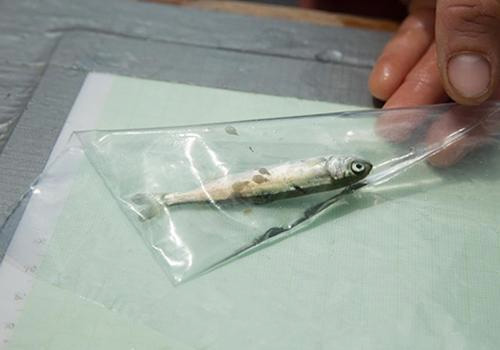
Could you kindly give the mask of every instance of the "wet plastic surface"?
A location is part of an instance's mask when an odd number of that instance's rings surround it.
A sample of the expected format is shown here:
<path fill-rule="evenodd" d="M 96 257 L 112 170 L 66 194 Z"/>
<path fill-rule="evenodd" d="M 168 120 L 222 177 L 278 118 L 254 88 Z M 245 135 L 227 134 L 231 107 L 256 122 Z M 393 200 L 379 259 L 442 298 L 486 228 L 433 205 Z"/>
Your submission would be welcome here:
<path fill-rule="evenodd" d="M 31 274 L 38 283 L 90 302 L 122 317 L 137 321 L 167 337 L 181 348 L 209 347 L 250 349 L 265 345 L 301 350 L 319 344 L 330 347 L 368 346 L 377 349 L 409 347 L 450 348 L 495 348 L 500 342 L 496 332 L 500 308 L 498 270 L 500 259 L 497 206 L 499 181 L 498 104 L 472 109 L 447 105 L 420 109 L 350 113 L 341 115 L 136 131 L 87 132 L 86 150 L 96 167 L 90 164 L 79 144 L 63 153 L 34 186 L 32 195 L 41 210 L 30 211 L 30 225 L 53 233 L 42 266 Z M 237 248 L 259 228 L 286 223 L 327 193 L 255 206 L 249 214 L 239 203 L 223 211 L 210 204 L 179 207 L 143 225 L 121 199 L 123 194 L 154 188 L 197 184 L 187 155 L 193 155 L 193 163 L 203 176 L 218 176 L 221 165 L 238 171 L 260 165 L 260 158 L 272 159 L 274 164 L 301 156 L 307 157 L 322 150 L 329 153 L 350 151 L 370 159 L 376 166 L 363 187 L 341 197 L 319 217 L 298 227 L 293 237 L 251 252 L 209 273 L 198 275 L 204 264 Z M 167 259 L 175 250 L 165 250 L 164 260 L 150 258 L 154 247 L 166 248 L 173 230 L 163 230 L 170 221 L 178 227 L 178 242 L 184 239 L 192 257 L 192 270 L 170 270 Z M 183 148 L 192 139 L 192 151 L 181 154 L 165 144 L 172 136 L 180 141 L 176 146 Z M 176 287 L 172 286 L 164 272 L 187 278 L 196 277 Z M 15 266 L 28 266 L 21 255 L 7 257 Z M 164 178 L 183 170 L 184 176 L 172 182 Z M 68 196 L 54 196 L 63 186 L 71 188 Z M 446 160 L 455 162 L 443 168 L 430 167 Z M 208 150 L 216 151 L 218 162 L 206 156 Z M 386 137 L 397 138 L 401 143 L 388 144 Z M 55 226 L 45 227 L 53 215 L 56 220 Z M 258 138 L 262 147 L 254 143 L 250 151 L 248 143 Z M 314 131 L 310 138 L 304 138 L 304 130 Z M 299 133 L 301 138 L 279 139 Z"/>
<path fill-rule="evenodd" d="M 285 237 L 299 229 L 305 228 L 320 214 L 329 208 L 334 218 L 336 206 L 344 207 L 344 214 L 356 215 L 357 206 L 347 207 L 345 198 L 356 194 L 362 208 L 376 204 L 383 191 L 372 197 L 363 198 L 363 193 L 386 183 L 417 164 L 429 160 L 441 166 L 456 162 L 470 150 L 487 144 L 497 146 L 496 135 L 480 134 L 485 130 L 497 132 L 493 124 L 498 124 L 499 106 L 493 104 L 473 109 L 450 105 L 399 110 L 348 112 L 339 114 L 253 121 L 195 127 L 167 129 L 77 132 L 89 159 L 157 259 L 175 284 L 207 271 L 274 239 Z M 427 190 L 421 183 L 437 181 L 435 175 L 417 180 L 410 173 L 405 185 L 411 190 Z M 357 178 L 352 171 L 352 165 L 364 161 L 373 164 L 373 171 Z M 399 146 L 387 144 L 386 138 L 406 138 Z M 328 189 L 318 186 L 322 175 L 328 178 Z M 341 162 L 342 157 L 355 157 L 346 164 Z M 447 118 L 454 118 L 454 124 L 445 125 Z M 336 187 L 337 175 L 342 181 L 349 180 Z M 452 218 L 442 217 L 443 222 Z"/>

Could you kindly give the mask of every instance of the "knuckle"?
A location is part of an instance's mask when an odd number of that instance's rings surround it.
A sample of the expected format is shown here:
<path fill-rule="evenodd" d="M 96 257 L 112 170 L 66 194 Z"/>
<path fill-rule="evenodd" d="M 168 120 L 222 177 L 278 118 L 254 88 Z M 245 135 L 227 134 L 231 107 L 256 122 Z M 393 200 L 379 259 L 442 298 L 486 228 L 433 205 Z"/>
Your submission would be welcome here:
<path fill-rule="evenodd" d="M 424 10 L 409 15 L 404 21 L 400 27 L 400 31 L 403 32 L 415 30 L 432 31 L 434 30 L 434 20 L 435 16 L 434 11 Z"/>
<path fill-rule="evenodd" d="M 474 38 L 497 31 L 500 24 L 500 1 L 494 0 L 443 0 L 441 12 L 443 16 L 444 25 L 448 28 L 459 33 L 464 36 Z"/>

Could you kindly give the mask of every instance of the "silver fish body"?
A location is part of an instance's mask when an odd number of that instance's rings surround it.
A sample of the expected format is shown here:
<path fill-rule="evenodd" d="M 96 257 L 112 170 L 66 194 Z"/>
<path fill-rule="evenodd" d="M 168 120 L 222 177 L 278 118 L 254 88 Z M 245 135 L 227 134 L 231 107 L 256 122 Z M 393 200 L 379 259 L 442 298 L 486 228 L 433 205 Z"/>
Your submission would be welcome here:
<path fill-rule="evenodd" d="M 200 187 L 190 191 L 155 195 L 155 202 L 166 206 L 202 202 L 220 202 L 234 200 L 245 200 L 257 203 L 264 203 L 279 199 L 288 198 L 337 189 L 351 185 L 365 178 L 371 172 L 372 164 L 368 161 L 353 157 L 345 157 L 327 156 L 307 159 L 294 162 L 289 162 L 275 166 L 264 167 L 250 171 L 224 177 L 204 184 Z M 137 205 L 151 204 L 151 200 L 146 200 L 144 195 L 138 195 L 132 201 Z M 149 209 L 145 211 L 141 209 L 138 213 L 143 219 L 147 219 L 157 214 Z"/>

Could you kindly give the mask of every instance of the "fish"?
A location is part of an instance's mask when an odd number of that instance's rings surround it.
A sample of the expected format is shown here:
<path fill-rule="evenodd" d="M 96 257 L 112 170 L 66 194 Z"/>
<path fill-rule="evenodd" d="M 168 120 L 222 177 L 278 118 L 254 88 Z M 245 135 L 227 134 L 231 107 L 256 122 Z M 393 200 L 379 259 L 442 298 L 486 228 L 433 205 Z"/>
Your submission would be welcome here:
<path fill-rule="evenodd" d="M 277 165 L 261 167 L 253 170 L 226 176 L 204 183 L 198 188 L 185 192 L 177 192 L 154 194 L 137 194 L 132 197 L 133 209 L 139 216 L 141 220 L 149 220 L 160 212 L 162 207 L 168 207 L 186 204 L 209 202 L 215 203 L 231 201 L 246 201 L 256 204 L 262 204 L 277 200 L 301 196 L 343 188 L 354 184 L 368 176 L 373 166 L 369 161 L 353 156 L 342 156 L 328 155 L 287 162 Z"/>

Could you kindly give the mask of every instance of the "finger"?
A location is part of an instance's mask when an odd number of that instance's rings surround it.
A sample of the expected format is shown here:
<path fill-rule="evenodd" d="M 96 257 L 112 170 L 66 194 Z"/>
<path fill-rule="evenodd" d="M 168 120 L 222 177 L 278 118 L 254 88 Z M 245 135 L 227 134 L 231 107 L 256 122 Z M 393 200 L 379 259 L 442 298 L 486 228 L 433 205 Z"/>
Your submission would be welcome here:
<path fill-rule="evenodd" d="M 433 43 L 429 48 L 417 64 L 408 74 L 402 84 L 385 104 L 384 108 L 404 107 L 422 105 L 443 102 L 447 100 L 445 92 L 441 83 L 438 69 L 436 64 L 437 60 L 435 46 Z"/>
<path fill-rule="evenodd" d="M 404 0 L 402 1 L 409 2 L 408 8 L 410 13 L 413 13 L 420 10 L 435 10 L 436 6 L 436 0 L 414 0 L 410 1 Z"/>
<path fill-rule="evenodd" d="M 376 120 L 376 133 L 381 136 L 389 142 L 400 143 L 409 139 L 415 129 L 427 119 L 425 112 L 413 109 L 390 109 L 388 110 L 384 110 L 380 117 Z"/>
<path fill-rule="evenodd" d="M 452 99 L 462 104 L 478 104 L 489 98 L 498 84 L 500 45 L 500 2 L 496 0 L 438 0 L 436 11 L 436 38 L 439 68 L 445 90 Z"/>
<path fill-rule="evenodd" d="M 462 159 L 472 151 L 489 143 L 491 135 L 497 132 L 500 128 L 498 112 L 492 114 L 492 108 L 487 105 L 482 108 L 473 109 L 466 106 L 458 106 L 451 109 L 438 119 L 429 127 L 426 139 L 426 144 L 431 147 L 445 143 L 452 137 L 456 138 L 456 141 L 452 142 L 448 146 L 438 153 L 429 158 L 428 162 L 435 167 L 447 167 L 456 163 Z"/>
<path fill-rule="evenodd" d="M 405 77 L 424 54 L 434 39 L 434 9 L 418 9 L 407 17 L 401 25 L 394 38 L 387 44 L 372 70 L 369 81 L 369 87 L 372 95 L 381 100 L 385 101 L 394 93 L 404 80 Z"/>
<path fill-rule="evenodd" d="M 384 108 L 392 108 L 414 106 L 438 103 L 447 101 L 447 97 L 441 83 L 436 63 L 435 45 L 431 45 L 425 54 L 417 64 L 410 72 L 402 84 L 390 98 L 384 106 Z M 413 112 L 410 116 L 405 113 L 387 113 L 378 118 L 376 126 L 377 132 L 386 139 L 393 142 L 402 142 L 408 139 L 413 131 L 425 120 L 425 115 Z"/>

